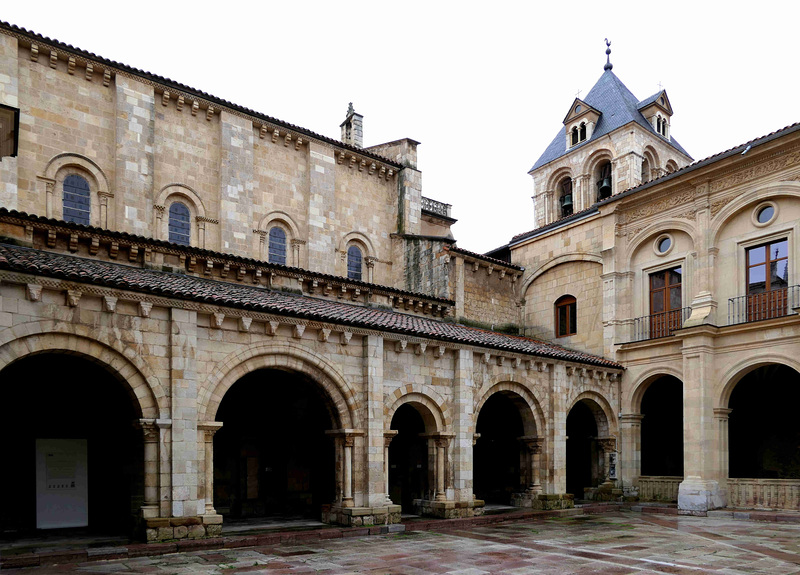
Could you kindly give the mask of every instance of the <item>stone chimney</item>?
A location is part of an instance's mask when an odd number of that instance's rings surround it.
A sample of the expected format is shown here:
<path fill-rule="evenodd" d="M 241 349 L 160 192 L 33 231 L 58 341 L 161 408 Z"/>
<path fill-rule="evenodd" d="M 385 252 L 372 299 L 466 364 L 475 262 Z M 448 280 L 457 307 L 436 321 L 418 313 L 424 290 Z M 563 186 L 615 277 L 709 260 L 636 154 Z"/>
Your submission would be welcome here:
<path fill-rule="evenodd" d="M 340 125 L 341 129 L 341 138 L 343 142 L 359 148 L 363 148 L 363 116 L 355 112 L 352 103 L 350 101 L 347 112 L 347 116 L 344 122 Z"/>

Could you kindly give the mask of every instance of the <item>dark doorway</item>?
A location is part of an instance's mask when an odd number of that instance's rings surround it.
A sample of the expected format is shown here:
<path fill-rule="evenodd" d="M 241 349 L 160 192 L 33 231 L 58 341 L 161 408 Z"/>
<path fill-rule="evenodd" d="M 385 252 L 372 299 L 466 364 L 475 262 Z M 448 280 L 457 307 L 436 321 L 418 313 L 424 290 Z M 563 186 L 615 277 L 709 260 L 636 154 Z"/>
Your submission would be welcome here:
<path fill-rule="evenodd" d="M 424 420 L 418 411 L 411 404 L 403 404 L 396 410 L 391 423 L 391 429 L 399 431 L 389 446 L 389 476 L 390 498 L 396 504 L 400 504 L 404 513 L 414 513 L 413 499 L 431 499 L 428 491 L 429 479 L 429 454 L 428 441 L 423 435 L 426 431 Z"/>
<path fill-rule="evenodd" d="M 4 472 L 0 476 L 0 492 L 6 494 L 5 502 L 0 508 L 0 532 L 7 534 L 36 533 L 37 479 L 37 440 L 80 440 L 85 442 L 88 491 L 88 527 L 81 530 L 102 535 L 130 533 L 134 527 L 133 520 L 143 502 L 144 487 L 143 436 L 133 425 L 141 416 L 129 387 L 100 365 L 80 356 L 55 353 L 45 353 L 27 357 L 12 364 L 0 373 L 0 435 L 5 439 L 0 446 Z M 56 525 L 59 521 L 56 513 L 51 519 Z"/>
<path fill-rule="evenodd" d="M 489 503 L 510 504 L 512 494 L 523 490 L 520 471 L 521 445 L 518 438 L 525 434 L 519 408 L 511 398 L 501 393 L 495 393 L 484 404 L 477 419 L 476 432 L 481 434 L 474 447 L 474 490 L 476 497 Z"/>
<path fill-rule="evenodd" d="M 333 439 L 324 432 L 337 427 L 329 410 L 329 400 L 322 387 L 302 376 L 278 370 L 266 369 L 253 372 L 243 377 L 228 390 L 221 402 L 215 419 L 224 423 L 214 438 L 214 504 L 218 512 L 232 518 L 283 516 L 299 516 L 319 519 L 322 505 L 332 503 L 335 497 L 335 450 Z"/>
<path fill-rule="evenodd" d="M 585 401 L 579 401 L 569 412 L 566 423 L 567 436 L 566 449 L 566 475 L 567 491 L 580 499 L 584 498 L 584 488 L 595 486 L 599 479 L 595 477 L 597 473 L 598 448 L 596 440 L 598 432 L 595 416 L 592 410 Z"/>
<path fill-rule="evenodd" d="M 672 376 L 664 376 L 653 382 L 646 390 L 641 403 L 641 412 L 644 416 L 641 425 L 641 474 L 647 476 L 683 476 L 683 388 L 680 380 Z"/>
<path fill-rule="evenodd" d="M 729 477 L 737 478 L 800 479 L 800 422 L 797 411 L 800 400 L 800 374 L 787 366 L 774 364 L 757 368 L 744 377 L 732 391 L 728 407 L 732 410 L 729 416 Z"/>

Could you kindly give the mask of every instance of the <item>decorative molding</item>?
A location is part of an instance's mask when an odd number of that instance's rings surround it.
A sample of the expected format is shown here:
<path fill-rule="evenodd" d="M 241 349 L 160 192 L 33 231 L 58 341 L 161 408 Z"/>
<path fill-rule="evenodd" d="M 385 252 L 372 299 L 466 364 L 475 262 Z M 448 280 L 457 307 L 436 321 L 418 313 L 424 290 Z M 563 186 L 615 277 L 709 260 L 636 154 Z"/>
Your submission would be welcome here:
<path fill-rule="evenodd" d="M 42 291 L 43 288 L 42 285 L 36 284 L 27 284 L 26 289 L 28 300 L 32 302 L 37 302 L 41 301 Z"/>
<path fill-rule="evenodd" d="M 800 162 L 800 152 L 795 152 L 774 159 L 766 162 L 759 165 L 753 166 L 712 182 L 710 187 L 711 193 L 735 186 L 779 170 L 783 168 L 787 168 L 795 166 Z"/>
<path fill-rule="evenodd" d="M 239 318 L 239 331 L 244 332 L 249 332 L 252 322 L 252 317 L 243 316 Z"/>
<path fill-rule="evenodd" d="M 114 313 L 116 309 L 118 298 L 113 296 L 107 296 L 102 297 L 104 311 Z"/>
<path fill-rule="evenodd" d="M 141 317 L 148 318 L 150 317 L 150 313 L 153 307 L 153 303 L 144 301 L 140 301 L 138 307 L 139 314 Z"/>
<path fill-rule="evenodd" d="M 67 289 L 66 292 L 66 302 L 69 307 L 77 307 L 79 304 L 82 295 L 81 291 L 73 289 Z"/>

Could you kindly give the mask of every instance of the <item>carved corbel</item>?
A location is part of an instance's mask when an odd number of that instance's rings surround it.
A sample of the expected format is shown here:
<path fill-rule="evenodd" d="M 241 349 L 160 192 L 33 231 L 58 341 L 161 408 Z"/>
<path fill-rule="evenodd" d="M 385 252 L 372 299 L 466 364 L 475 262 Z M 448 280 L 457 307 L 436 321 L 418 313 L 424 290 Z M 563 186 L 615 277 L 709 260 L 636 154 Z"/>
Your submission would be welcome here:
<path fill-rule="evenodd" d="M 153 305 L 151 302 L 140 301 L 138 307 L 139 315 L 145 318 L 149 318 Z"/>
<path fill-rule="evenodd" d="M 86 64 L 85 73 L 85 78 L 88 82 L 93 80 L 93 65 L 90 61 Z"/>
<path fill-rule="evenodd" d="M 42 285 L 34 284 L 27 284 L 26 288 L 28 300 L 32 302 L 38 302 L 41 300 L 42 292 Z"/>
<path fill-rule="evenodd" d="M 252 323 L 252 318 L 248 317 L 239 317 L 239 331 L 244 332 L 249 332 L 250 327 Z"/>
<path fill-rule="evenodd" d="M 445 346 L 435 346 L 434 349 L 434 358 L 438 359 L 443 357 L 445 354 L 446 349 Z"/>
<path fill-rule="evenodd" d="M 182 111 L 184 106 L 184 102 L 185 102 L 183 95 L 179 95 L 177 99 L 176 107 L 178 111 Z"/>
<path fill-rule="evenodd" d="M 241 281 L 242 280 L 243 280 L 246 273 L 246 268 L 242 266 L 237 269 L 237 280 Z"/>
<path fill-rule="evenodd" d="M 494 267 L 490 265 L 491 266 L 487 266 L 487 276 L 491 276 L 494 270 Z"/>
<path fill-rule="evenodd" d="M 213 314 L 213 326 L 217 328 L 217 329 L 221 329 L 225 318 L 225 314 L 220 312 L 216 312 L 214 313 Z"/>
<path fill-rule="evenodd" d="M 344 161 L 345 157 L 345 153 L 344 152 L 340 152 L 340 153 L 338 156 L 338 158 L 337 163 L 341 165 Z"/>
<path fill-rule="evenodd" d="M 110 313 L 115 313 L 116 309 L 118 298 L 111 296 L 103 296 L 103 310 Z"/>
<path fill-rule="evenodd" d="M 206 111 L 206 120 L 209 121 L 211 120 L 214 114 L 214 108 L 211 106 L 209 106 Z"/>
<path fill-rule="evenodd" d="M 82 292 L 78 290 L 72 290 L 68 289 L 66 292 L 66 299 L 68 307 L 78 307 L 82 294 Z"/>
<path fill-rule="evenodd" d="M 70 56 L 68 59 L 68 66 L 67 70 L 69 75 L 74 75 L 75 68 L 76 64 L 76 60 L 74 56 Z"/>
<path fill-rule="evenodd" d="M 259 138 L 261 139 L 265 139 L 266 137 L 267 131 L 267 127 L 264 123 L 260 126 L 259 133 Z"/>
<path fill-rule="evenodd" d="M 55 230 L 48 230 L 47 233 L 47 246 L 51 248 L 55 248 L 57 236 Z"/>
<path fill-rule="evenodd" d="M 502 269 L 504 270 L 501 270 L 499 275 L 499 279 L 503 280 L 506 274 L 506 270 Z"/>
<path fill-rule="evenodd" d="M 78 251 L 78 235 L 75 233 L 71 233 L 70 236 L 68 247 L 69 251 L 74 252 Z"/>
<path fill-rule="evenodd" d="M 421 342 L 416 345 L 415 350 L 415 354 L 418 355 L 424 355 L 426 351 L 427 347 L 427 343 L 425 342 Z"/>
<path fill-rule="evenodd" d="M 482 355 L 482 363 L 488 365 L 490 361 L 491 355 L 490 353 L 486 352 Z"/>
<path fill-rule="evenodd" d="M 277 141 L 280 135 L 280 132 L 278 128 L 276 128 L 273 130 L 272 137 L 272 142 L 273 144 L 277 143 Z"/>
<path fill-rule="evenodd" d="M 103 74 L 103 86 L 107 88 L 110 84 L 111 78 L 111 74 L 110 70 L 106 69 Z"/>
<path fill-rule="evenodd" d="M 293 338 L 297 339 L 301 339 L 305 330 L 306 326 L 299 324 L 295 324 L 293 330 Z"/>
<path fill-rule="evenodd" d="M 214 267 L 214 263 L 211 259 L 207 259 L 205 263 L 204 270 L 204 274 L 207 275 L 211 275 L 212 272 Z"/>
<path fill-rule="evenodd" d="M 258 269 L 254 271 L 253 278 L 253 283 L 256 284 L 260 283 L 260 282 L 262 275 L 262 270 Z"/>
<path fill-rule="evenodd" d="M 230 270 L 230 264 L 226 261 L 223 265 L 220 275 L 223 278 L 227 278 L 228 274 Z"/>
<path fill-rule="evenodd" d="M 475 272 L 477 272 L 479 268 L 479 262 L 475 261 L 477 262 L 473 262 L 473 267 L 472 271 Z"/>
<path fill-rule="evenodd" d="M 291 134 L 287 132 L 284 138 L 284 146 L 287 147 L 289 146 L 292 140 L 292 138 Z"/>
<path fill-rule="evenodd" d="M 30 57 L 31 61 L 36 62 L 38 62 L 39 50 L 38 45 L 36 44 L 32 44 L 30 48 L 31 52 Z"/>
<path fill-rule="evenodd" d="M 379 174 L 380 177 L 385 177 L 386 172 L 386 168 L 385 166 L 381 166 L 381 168 Z"/>
<path fill-rule="evenodd" d="M 575 367 L 573 366 L 566 366 L 566 372 L 567 376 L 570 376 L 574 375 L 575 371 Z"/>
<path fill-rule="evenodd" d="M 389 179 L 393 178 L 394 174 L 394 170 L 393 169 L 389 169 L 387 172 L 386 177 L 387 182 Z"/>
<path fill-rule="evenodd" d="M 199 110 L 199 102 L 195 100 L 193 100 L 191 108 L 191 112 L 192 116 L 196 116 Z"/>
<path fill-rule="evenodd" d="M 352 169 L 355 166 L 357 159 L 355 156 L 351 156 L 350 158 L 349 167 L 350 168 Z"/>
<path fill-rule="evenodd" d="M 294 147 L 296 151 L 298 151 L 303 143 L 303 142 L 302 138 L 298 137 L 295 142 L 295 146 Z"/>
<path fill-rule="evenodd" d="M 548 372 L 549 367 L 547 363 L 542 361 L 543 362 L 537 362 L 537 367 L 538 371 L 544 373 Z"/>
<path fill-rule="evenodd" d="M 352 301 L 355 301 L 359 298 L 360 294 L 360 290 L 359 288 L 355 288 L 352 293 L 351 296 Z"/>
<path fill-rule="evenodd" d="M 521 358 L 514 358 L 512 365 L 513 368 L 516 369 L 520 367 L 522 361 Z"/>
<path fill-rule="evenodd" d="M 366 160 L 364 160 L 362 159 L 359 165 L 359 172 L 362 172 L 366 166 Z"/>
<path fill-rule="evenodd" d="M 375 162 L 372 162 L 370 165 L 368 174 L 371 176 L 372 175 L 373 175 L 377 167 Z"/>
<path fill-rule="evenodd" d="M 51 68 L 55 69 L 57 68 L 58 56 L 56 51 L 55 50 L 51 50 L 50 55 L 50 60 L 49 64 Z"/>
<path fill-rule="evenodd" d="M 408 340 L 400 340 L 395 342 L 395 352 L 398 353 L 403 353 L 406 349 L 408 344 Z"/>
<path fill-rule="evenodd" d="M 505 362 L 505 357 L 503 356 L 497 356 L 496 360 L 496 364 L 501 367 L 503 367 Z"/>
<path fill-rule="evenodd" d="M 345 331 L 341 333 L 340 340 L 340 344 L 343 345 L 348 345 L 352 337 L 352 332 Z"/>
<path fill-rule="evenodd" d="M 323 328 L 319 330 L 318 335 L 318 340 L 321 342 L 328 342 L 330 337 L 331 329 L 327 328 Z"/>
<path fill-rule="evenodd" d="M 268 321 L 265 325 L 265 334 L 271 336 L 276 336 L 280 323 L 276 321 Z"/>
<path fill-rule="evenodd" d="M 129 248 L 129 261 L 134 262 L 138 261 L 138 246 L 132 244 Z"/>
<path fill-rule="evenodd" d="M 119 247 L 119 243 L 115 241 L 110 242 L 109 251 L 109 256 L 111 259 L 115 259 L 118 257 Z"/>

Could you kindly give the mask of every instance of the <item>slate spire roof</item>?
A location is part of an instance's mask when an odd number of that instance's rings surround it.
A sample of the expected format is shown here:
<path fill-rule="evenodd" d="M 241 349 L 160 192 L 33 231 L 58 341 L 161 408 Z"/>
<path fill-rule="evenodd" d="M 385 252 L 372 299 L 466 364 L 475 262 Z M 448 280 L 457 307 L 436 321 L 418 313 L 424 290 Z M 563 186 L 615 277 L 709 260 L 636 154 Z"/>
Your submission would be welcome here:
<path fill-rule="evenodd" d="M 602 75 L 583 100 L 588 105 L 598 110 L 601 114 L 591 138 L 571 148 L 565 150 L 565 135 L 563 126 L 556 136 L 533 166 L 532 171 L 565 155 L 570 152 L 615 130 L 631 122 L 635 122 L 654 135 L 659 136 L 651 125 L 644 117 L 639 110 L 641 103 L 612 71 L 611 67 L 607 67 Z M 687 157 L 692 158 L 673 137 L 667 142 Z M 654 99 L 657 94 L 646 100 Z"/>

